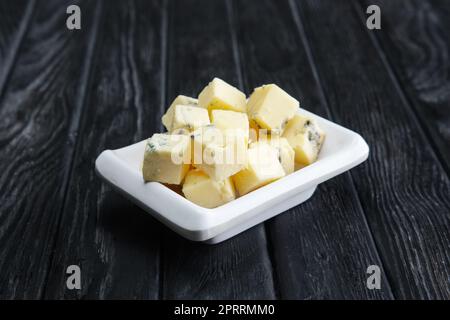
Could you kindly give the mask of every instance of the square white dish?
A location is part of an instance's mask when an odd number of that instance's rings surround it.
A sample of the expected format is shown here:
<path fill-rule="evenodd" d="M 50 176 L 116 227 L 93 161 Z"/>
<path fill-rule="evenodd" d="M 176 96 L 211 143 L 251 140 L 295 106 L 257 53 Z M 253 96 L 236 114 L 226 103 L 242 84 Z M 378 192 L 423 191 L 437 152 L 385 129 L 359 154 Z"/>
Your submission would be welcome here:
<path fill-rule="evenodd" d="M 325 132 L 326 136 L 322 149 L 316 162 L 285 177 L 217 208 L 211 209 L 204 208 L 193 203 L 161 183 L 155 182 L 145 183 L 142 176 L 141 168 L 146 140 L 120 149 L 103 151 L 96 160 L 95 167 L 98 175 L 118 191 L 173 230 L 188 239 L 195 241 L 201 241 L 213 244 L 227 239 L 247 229 L 295 206 L 310 198 L 319 184 L 356 166 L 367 159 L 369 152 L 369 146 L 359 134 L 318 116 L 305 110 L 301 109 L 299 113 L 313 117 Z"/>

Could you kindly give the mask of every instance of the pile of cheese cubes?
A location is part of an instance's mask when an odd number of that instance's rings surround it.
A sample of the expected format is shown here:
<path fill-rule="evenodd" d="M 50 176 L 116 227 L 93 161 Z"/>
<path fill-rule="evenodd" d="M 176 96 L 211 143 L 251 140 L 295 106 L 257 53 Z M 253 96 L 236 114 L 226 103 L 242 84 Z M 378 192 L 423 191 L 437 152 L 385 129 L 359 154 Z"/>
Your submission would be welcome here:
<path fill-rule="evenodd" d="M 161 134 L 155 134 L 147 140 L 143 165 L 143 177 L 146 182 L 155 181 L 171 185 L 179 185 L 184 196 L 195 204 L 208 208 L 213 208 L 224 204 L 285 176 L 315 161 L 322 145 L 325 135 L 314 120 L 298 113 L 300 103 L 275 84 L 264 85 L 255 89 L 247 101 L 244 93 L 220 79 L 214 78 L 202 91 L 196 99 L 180 95 L 172 103 L 161 119 L 168 132 Z"/>

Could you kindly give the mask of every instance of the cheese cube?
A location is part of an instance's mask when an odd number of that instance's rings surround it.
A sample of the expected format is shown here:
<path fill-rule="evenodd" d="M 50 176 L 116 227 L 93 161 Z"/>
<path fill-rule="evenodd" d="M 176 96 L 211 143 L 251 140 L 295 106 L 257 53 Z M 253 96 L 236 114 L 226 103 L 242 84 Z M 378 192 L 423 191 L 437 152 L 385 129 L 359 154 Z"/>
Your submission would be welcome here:
<path fill-rule="evenodd" d="M 256 88 L 250 97 L 247 106 L 247 112 L 250 120 L 254 121 L 261 127 L 281 134 L 288 120 L 290 120 L 294 115 L 299 107 L 299 102 L 275 84 L 269 84 Z"/>
<path fill-rule="evenodd" d="M 143 169 L 142 169 L 145 182 L 154 181 L 171 184 L 180 184 L 190 167 L 191 157 L 190 136 L 180 135 L 154 134 L 147 142 L 144 155 Z"/>
<path fill-rule="evenodd" d="M 193 165 L 197 168 L 201 169 L 213 179 L 217 181 L 221 181 L 236 173 L 246 166 L 247 160 L 247 142 L 244 136 L 224 136 L 220 130 L 211 125 L 199 129 L 192 133 L 193 147 Z"/>
<path fill-rule="evenodd" d="M 171 124 L 172 126 L 173 119 L 174 109 L 176 105 L 183 105 L 198 106 L 198 100 L 187 96 L 182 95 L 178 95 L 174 100 L 166 112 L 162 117 L 162 122 L 168 131 L 172 131 Z"/>
<path fill-rule="evenodd" d="M 202 91 L 199 95 L 198 102 L 200 106 L 209 110 L 218 109 L 230 110 L 240 112 L 246 112 L 246 96 L 241 91 L 218 78 L 214 78 Z"/>
<path fill-rule="evenodd" d="M 216 181 L 212 179 L 206 174 L 200 170 L 196 169 L 188 172 L 185 179 L 182 190 L 186 198 L 196 204 L 208 208 L 214 208 L 233 200 L 236 198 L 235 191 L 231 178 L 227 178 L 221 181 Z"/>
<path fill-rule="evenodd" d="M 174 111 L 173 118 L 171 128 L 172 132 L 176 130 L 180 133 L 182 129 L 189 131 L 193 131 L 203 126 L 210 124 L 209 116 L 207 110 L 202 108 L 192 106 L 184 105 L 177 105 L 174 107 Z"/>
<path fill-rule="evenodd" d="M 227 136 L 232 135 L 241 135 L 245 137 L 248 142 L 249 135 L 249 123 L 248 118 L 246 113 L 224 110 L 213 110 L 211 113 L 211 123 L 214 124 L 217 129 L 221 130 L 223 134 Z"/>
<path fill-rule="evenodd" d="M 278 159 L 282 166 L 284 170 L 286 175 L 290 174 L 290 173 L 294 172 L 295 164 L 295 153 L 293 149 L 289 143 L 285 138 L 276 137 L 272 136 L 269 141 L 269 144 L 277 150 L 278 155 Z"/>
<path fill-rule="evenodd" d="M 247 167 L 236 174 L 233 177 L 234 184 L 240 195 L 244 195 L 258 188 L 268 184 L 284 176 L 285 172 L 278 159 L 278 154 L 277 150 L 265 142 L 257 142 L 251 144 L 248 150 L 248 163 Z"/>
<path fill-rule="evenodd" d="M 325 137 L 324 133 L 313 119 L 297 114 L 289 121 L 283 134 L 283 135 L 295 151 L 295 161 L 302 165 L 308 165 L 316 161 L 319 152 Z"/>
<path fill-rule="evenodd" d="M 210 124 L 200 128 L 191 133 L 190 135 L 192 147 L 193 161 L 192 163 L 199 163 L 202 161 L 203 149 L 208 145 L 214 145 L 223 146 L 225 143 L 225 138 L 221 131 L 216 128 L 214 124 Z"/>

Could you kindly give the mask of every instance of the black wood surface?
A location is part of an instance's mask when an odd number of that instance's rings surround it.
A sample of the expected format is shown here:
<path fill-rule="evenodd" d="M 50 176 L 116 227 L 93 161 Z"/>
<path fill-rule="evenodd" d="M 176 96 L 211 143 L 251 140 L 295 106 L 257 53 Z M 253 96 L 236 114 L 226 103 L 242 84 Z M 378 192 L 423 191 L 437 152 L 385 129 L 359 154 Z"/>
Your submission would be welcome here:
<path fill-rule="evenodd" d="M 0 0 L 0 298 L 41 298 L 74 299 L 86 298 L 195 299 L 243 298 L 335 299 L 450 298 L 450 246 L 449 121 L 448 36 L 450 1 L 373 1 L 382 8 L 382 30 L 370 31 L 365 27 L 365 9 L 370 1 L 222 0 L 42 1 Z M 298 99 L 305 108 L 361 133 L 372 149 L 368 162 L 319 186 L 309 201 L 214 247 L 191 242 L 175 234 L 100 181 L 94 171 L 94 160 L 102 150 L 125 146 L 164 130 L 159 119 L 176 94 L 195 95 L 216 75 L 250 94 L 253 87 L 274 81 Z M 66 9 L 69 4 L 79 4 L 82 11 L 82 30 L 70 31 L 65 27 Z M 74 263 L 82 269 L 82 290 L 66 289 L 66 268 Z M 380 291 L 366 288 L 367 266 L 376 264 L 382 268 Z"/>
<path fill-rule="evenodd" d="M 4 85 L 14 64 L 17 53 L 22 42 L 23 37 L 27 29 L 34 10 L 35 1 L 18 0 L 16 1 L 0 1 L 0 83 L 0 95 L 2 94 Z"/>
<path fill-rule="evenodd" d="M 399 81 L 399 89 L 406 91 L 405 101 L 415 112 L 421 126 L 430 138 L 431 145 L 437 148 L 437 153 L 448 173 L 450 173 L 450 38 L 450 9 L 448 1 L 373 1 L 369 3 L 379 5 L 383 10 L 383 28 L 376 34 L 383 52 Z"/>
<path fill-rule="evenodd" d="M 54 15 L 54 11 L 66 6 L 68 2 L 56 0 L 39 2 L 20 50 L 15 60 L 15 66 L 12 70 L 0 106 L 0 197 L 1 209 L 0 222 L 0 297 L 5 298 L 32 298 L 41 297 L 47 277 L 65 191 L 76 134 L 84 86 L 83 77 L 85 54 L 92 28 L 92 4 L 83 2 L 86 13 L 84 18 L 86 29 L 77 33 L 69 32 L 65 27 L 65 15 Z"/>
<path fill-rule="evenodd" d="M 341 1 L 339 6 L 333 6 L 334 1 L 299 1 L 299 12 L 304 22 L 306 35 L 332 114 L 338 122 L 361 133 L 371 147 L 371 156 L 367 163 L 351 171 L 361 201 L 396 298 L 450 298 L 449 278 L 450 274 L 449 253 L 450 181 L 416 122 L 410 109 L 404 102 L 370 37 L 364 22 L 359 19 L 359 12 L 351 2 Z"/>

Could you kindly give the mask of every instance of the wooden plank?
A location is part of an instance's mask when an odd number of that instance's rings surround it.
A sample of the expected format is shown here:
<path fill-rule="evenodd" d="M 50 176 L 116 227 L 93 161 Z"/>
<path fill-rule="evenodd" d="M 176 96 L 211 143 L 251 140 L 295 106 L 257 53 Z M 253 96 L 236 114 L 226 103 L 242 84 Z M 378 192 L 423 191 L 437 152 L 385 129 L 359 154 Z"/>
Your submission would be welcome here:
<path fill-rule="evenodd" d="M 266 237 L 263 225 L 259 225 L 250 230 L 223 243 L 214 246 L 194 243 L 177 236 L 171 232 L 166 234 L 163 244 L 164 271 L 163 292 L 162 297 L 168 299 L 266 299 L 275 297 L 272 274 L 272 269 L 267 249 Z M 227 19 L 227 7 L 225 1 L 212 1 L 191 0 L 171 3 L 170 18 L 168 90 L 169 101 L 179 94 L 195 96 L 215 75 L 236 86 L 239 86 L 239 74 L 233 51 L 233 43 Z"/>
<path fill-rule="evenodd" d="M 2 71 L 4 67 L 5 57 L 9 55 L 11 48 L 11 46 L 17 36 L 19 31 L 22 24 L 26 24 L 30 21 L 23 20 L 25 19 L 23 18 L 30 19 L 30 13 L 27 18 L 25 15 L 27 6 L 27 1 L 23 0 L 13 1 L 15 2 L 7 1 L 0 1 L 0 27 L 1 25 L 0 34 L 0 60 L 2 63 L 0 67 Z"/>
<path fill-rule="evenodd" d="M 84 29 L 78 32 L 70 32 L 64 27 L 66 18 L 65 9 L 72 2 L 59 1 L 43 1 L 36 4 L 36 11 L 18 56 L 17 61 L 0 104 L 0 201 L 1 205 L 0 218 L 0 298 L 38 298 L 42 296 L 43 288 L 48 272 L 57 225 L 58 218 L 63 200 L 66 181 L 65 169 L 70 162 L 73 146 L 68 138 L 74 135 L 76 130 L 72 123 L 77 121 L 83 89 L 84 60 L 91 34 L 95 30 L 91 14 L 95 12 L 94 2 L 81 2 L 85 8 L 84 21 Z"/>
<path fill-rule="evenodd" d="M 24 35 L 28 27 L 34 8 L 35 1 L 18 0 L 16 1 L 0 1 L 0 97 L 1 95 L 6 81 L 12 68 L 18 51 Z"/>
<path fill-rule="evenodd" d="M 449 53 L 450 49 L 450 19 L 450 3 L 446 1 L 370 1 L 370 3 L 380 6 L 382 13 L 382 29 L 373 34 L 378 39 L 389 64 L 394 70 L 394 77 L 398 78 L 401 89 L 405 91 L 408 98 L 406 103 L 410 103 L 430 141 L 437 150 L 439 156 L 448 173 L 450 173 L 450 61 Z"/>
<path fill-rule="evenodd" d="M 388 299 L 392 297 L 386 277 L 382 274 L 382 290 L 370 290 L 366 287 L 367 267 L 374 264 L 382 266 L 349 175 L 343 175 L 319 186 L 312 198 L 305 203 L 277 217 L 269 222 L 270 235 L 281 298 L 292 299 Z M 302 34 L 298 31 L 297 18 L 291 14 L 292 8 L 287 1 L 266 1 L 258 1 L 258 7 L 247 1 L 234 2 L 243 73 L 247 91 L 264 83 L 277 83 L 294 96 L 299 98 L 302 106 L 313 112 L 328 117 L 327 103 L 323 97 L 310 65 L 308 55 L 302 43 Z"/>
<path fill-rule="evenodd" d="M 162 103 L 163 69 L 161 64 L 163 52 L 162 40 L 166 35 L 162 33 L 165 11 L 164 1 L 108 1 L 104 3 L 101 28 L 99 32 L 97 52 L 92 77 L 90 97 L 86 104 L 69 187 L 55 250 L 55 256 L 49 278 L 46 298 L 154 299 L 158 297 L 159 283 L 159 243 L 161 225 L 144 212 L 101 181 L 94 172 L 94 161 L 102 150 L 119 148 L 144 139 L 159 129 L 159 114 Z M 66 267 L 72 264 L 80 265 L 82 274 L 81 290 L 70 291 L 66 289 Z"/>
<path fill-rule="evenodd" d="M 338 122 L 361 133 L 371 147 L 371 156 L 367 162 L 351 172 L 365 212 L 396 298 L 449 298 L 450 256 L 449 244 L 450 182 L 445 172 L 433 154 L 432 149 L 421 133 L 410 110 L 405 104 L 367 32 L 365 24 L 359 17 L 360 13 L 348 1 L 308 1 L 298 2 L 300 14 L 322 84 L 332 112 Z"/>

